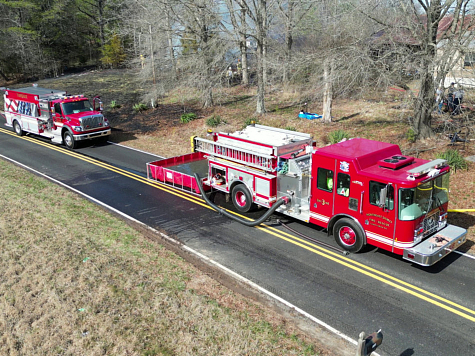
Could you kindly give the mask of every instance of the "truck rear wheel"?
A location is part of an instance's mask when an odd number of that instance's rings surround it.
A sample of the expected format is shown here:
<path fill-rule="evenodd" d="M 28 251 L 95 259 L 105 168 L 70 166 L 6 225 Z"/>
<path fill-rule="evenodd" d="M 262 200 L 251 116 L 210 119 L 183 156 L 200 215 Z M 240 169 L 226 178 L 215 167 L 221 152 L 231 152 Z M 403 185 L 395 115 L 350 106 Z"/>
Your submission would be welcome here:
<path fill-rule="evenodd" d="M 364 241 L 361 230 L 356 223 L 351 220 L 347 218 L 342 218 L 336 222 L 333 228 L 333 235 L 338 245 L 347 251 L 354 253 L 358 252 L 362 249 L 364 245 Z"/>
<path fill-rule="evenodd" d="M 23 130 L 22 130 L 21 126 L 18 121 L 15 120 L 13 125 L 15 133 L 19 136 L 23 136 L 24 134 Z"/>
<path fill-rule="evenodd" d="M 237 184 L 232 190 L 232 198 L 233 204 L 238 211 L 244 213 L 250 211 L 254 204 L 253 205 L 252 195 L 244 184 Z"/>
<path fill-rule="evenodd" d="M 69 131 L 65 131 L 63 134 L 63 142 L 65 146 L 69 149 L 72 149 L 76 148 L 76 142 L 74 139 L 73 134 Z"/>

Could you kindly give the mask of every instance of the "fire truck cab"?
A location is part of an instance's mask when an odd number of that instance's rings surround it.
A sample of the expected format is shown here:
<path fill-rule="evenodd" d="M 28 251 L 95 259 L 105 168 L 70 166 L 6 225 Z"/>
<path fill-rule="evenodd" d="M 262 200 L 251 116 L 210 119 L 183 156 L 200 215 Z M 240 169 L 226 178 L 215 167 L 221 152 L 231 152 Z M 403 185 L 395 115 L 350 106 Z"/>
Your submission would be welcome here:
<path fill-rule="evenodd" d="M 333 235 L 339 245 L 348 251 L 357 252 L 367 243 L 403 256 L 403 258 L 421 265 L 432 265 L 465 242 L 466 229 L 447 224 L 449 180 L 449 167 L 446 161 L 441 159 L 427 161 L 402 154 L 398 145 L 359 138 L 356 138 L 314 150 L 312 157 L 312 178 L 310 200 L 310 222 L 326 227 Z"/>
<path fill-rule="evenodd" d="M 51 139 L 55 143 L 62 143 L 70 149 L 74 149 L 78 141 L 90 139 L 103 139 L 112 133 L 107 119 L 102 115 L 102 103 L 98 97 L 94 97 L 92 105 L 84 95 L 68 95 L 65 91 L 55 90 L 33 86 L 28 88 L 14 89 L 6 89 L 4 94 L 6 125 L 13 128 L 17 135 L 22 135 L 27 132 Z"/>

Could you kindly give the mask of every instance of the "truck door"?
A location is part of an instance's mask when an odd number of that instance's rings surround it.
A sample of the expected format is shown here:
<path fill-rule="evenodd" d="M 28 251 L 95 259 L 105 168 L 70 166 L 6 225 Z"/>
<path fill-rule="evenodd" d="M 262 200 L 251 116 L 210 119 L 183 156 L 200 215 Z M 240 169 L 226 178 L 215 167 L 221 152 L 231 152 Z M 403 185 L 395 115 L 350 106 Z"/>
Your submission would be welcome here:
<path fill-rule="evenodd" d="M 368 195 L 365 199 L 363 212 L 364 218 L 364 227 L 367 233 L 367 238 L 373 240 L 371 244 L 378 246 L 385 246 L 387 248 L 392 245 L 394 241 L 395 226 L 396 218 L 395 220 L 396 213 L 394 201 L 395 193 L 394 185 L 388 185 L 388 183 L 374 180 L 370 180 L 365 184 L 368 184 Z M 387 186 L 387 197 L 384 206 L 380 206 L 380 198 L 381 190 Z"/>
<path fill-rule="evenodd" d="M 336 179 L 336 184 L 335 188 L 336 192 L 335 197 L 335 201 L 334 214 L 345 214 L 353 217 L 361 222 L 361 199 L 364 197 L 363 184 L 358 178 L 357 174 L 353 170 L 348 167 L 350 165 L 346 162 L 340 162 L 339 167 L 337 170 Z"/>
<path fill-rule="evenodd" d="M 311 222 L 326 227 L 330 219 L 333 215 L 335 187 L 335 159 L 323 157 L 314 158 L 314 162 L 318 162 L 318 165 L 314 165 L 312 172 L 313 180 L 312 178 L 311 209 Z"/>
<path fill-rule="evenodd" d="M 55 112 L 53 116 L 54 124 L 59 127 L 62 127 L 63 125 L 62 121 L 63 119 L 62 114 L 61 107 L 60 103 L 55 103 L 54 106 L 54 112 Z"/>

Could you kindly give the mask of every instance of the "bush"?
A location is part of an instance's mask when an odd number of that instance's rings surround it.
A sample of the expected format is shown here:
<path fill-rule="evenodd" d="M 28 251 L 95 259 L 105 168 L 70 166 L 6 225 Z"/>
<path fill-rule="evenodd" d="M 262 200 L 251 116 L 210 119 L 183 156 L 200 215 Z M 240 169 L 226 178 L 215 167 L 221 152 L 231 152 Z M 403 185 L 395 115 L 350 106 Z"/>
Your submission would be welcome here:
<path fill-rule="evenodd" d="M 465 159 L 464 158 L 457 150 L 453 149 L 447 149 L 447 150 L 437 155 L 437 158 L 445 159 L 446 160 L 453 171 L 456 172 L 457 169 L 467 169 L 468 165 Z"/>
<path fill-rule="evenodd" d="M 332 144 L 337 143 L 343 140 L 344 139 L 349 139 L 350 137 L 348 133 L 343 130 L 338 130 L 336 131 L 330 132 L 328 136 L 329 138 L 329 142 Z"/>
<path fill-rule="evenodd" d="M 259 124 L 259 122 L 258 118 L 249 118 L 245 121 L 244 125 L 245 123 L 245 126 L 251 125 L 252 123 L 257 124 Z"/>
<path fill-rule="evenodd" d="M 148 109 L 148 106 L 146 104 L 142 103 L 137 103 L 139 104 L 134 104 L 133 107 L 134 111 L 139 112 L 140 112 L 144 111 Z"/>
<path fill-rule="evenodd" d="M 413 128 L 409 128 L 409 129 L 406 134 L 406 137 L 409 142 L 414 143 L 416 140 L 417 136 Z"/>
<path fill-rule="evenodd" d="M 112 109 L 120 108 L 121 106 L 119 103 L 118 105 L 114 99 L 110 104 L 109 107 Z"/>
<path fill-rule="evenodd" d="M 195 113 L 185 113 L 181 115 L 180 121 L 183 123 L 189 123 L 189 122 L 194 120 L 198 117 L 197 116 Z"/>
<path fill-rule="evenodd" d="M 218 125 L 226 123 L 226 121 L 221 119 L 220 116 L 214 116 L 214 115 L 212 116 L 206 120 L 206 124 L 211 127 L 217 127 Z"/>

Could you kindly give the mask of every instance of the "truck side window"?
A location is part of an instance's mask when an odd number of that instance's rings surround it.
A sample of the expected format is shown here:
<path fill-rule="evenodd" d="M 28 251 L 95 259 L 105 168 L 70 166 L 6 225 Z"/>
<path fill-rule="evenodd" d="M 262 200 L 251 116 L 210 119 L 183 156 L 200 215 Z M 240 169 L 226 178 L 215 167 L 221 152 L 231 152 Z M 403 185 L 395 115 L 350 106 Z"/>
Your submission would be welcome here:
<path fill-rule="evenodd" d="M 347 197 L 349 196 L 350 182 L 350 176 L 347 174 L 342 173 L 338 173 L 337 180 L 337 194 Z"/>
<path fill-rule="evenodd" d="M 379 182 L 371 181 L 369 183 L 369 194 L 370 204 L 374 205 L 379 206 L 381 189 L 385 188 L 387 184 Z M 394 206 L 394 189 L 392 185 L 389 185 L 388 188 L 387 196 L 385 205 L 385 209 L 392 210 L 393 210 Z"/>
<path fill-rule="evenodd" d="M 62 113 L 60 105 L 60 103 L 57 103 L 54 105 L 55 113 L 61 115 L 59 116 L 63 116 L 60 114 Z"/>
<path fill-rule="evenodd" d="M 333 190 L 333 171 L 326 169 L 322 168 L 318 168 L 317 179 L 317 188 L 327 191 L 332 192 Z"/>

